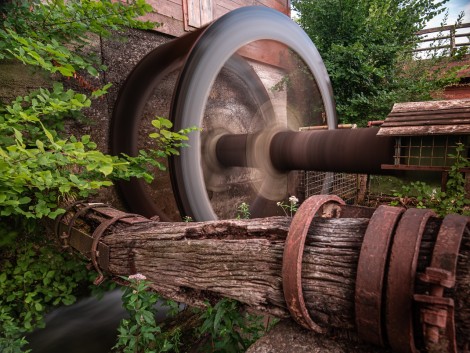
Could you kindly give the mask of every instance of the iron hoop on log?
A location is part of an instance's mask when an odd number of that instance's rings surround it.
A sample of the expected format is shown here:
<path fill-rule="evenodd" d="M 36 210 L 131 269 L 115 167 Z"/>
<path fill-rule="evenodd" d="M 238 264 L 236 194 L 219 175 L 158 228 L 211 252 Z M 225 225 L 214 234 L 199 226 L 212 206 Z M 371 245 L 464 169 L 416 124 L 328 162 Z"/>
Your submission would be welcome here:
<path fill-rule="evenodd" d="M 308 329 L 320 333 L 324 333 L 325 329 L 321 327 L 312 320 L 307 310 L 303 296 L 301 272 L 302 270 L 302 262 L 305 240 L 310 226 L 313 219 L 322 206 L 331 202 L 341 205 L 346 203 L 336 195 L 318 195 L 311 197 L 304 201 L 297 211 L 292 221 L 285 244 L 282 265 L 282 278 L 283 290 L 288 309 L 292 316 L 299 324 Z"/>
<path fill-rule="evenodd" d="M 363 241 L 360 254 L 357 272 L 355 291 L 355 307 L 356 323 L 359 336 L 367 342 L 383 346 L 385 343 L 384 335 L 385 329 L 385 324 L 383 320 L 383 299 L 384 288 L 385 272 L 389 256 L 390 245 L 398 222 L 404 211 L 403 208 L 381 205 L 376 210 L 370 220 Z"/>
<path fill-rule="evenodd" d="M 425 229 L 426 224 L 430 217 L 437 217 L 433 211 L 425 209 L 408 209 L 403 215 L 396 230 L 391 251 L 387 281 L 386 298 L 386 325 L 389 344 L 393 348 L 394 352 L 401 353 L 416 353 L 417 351 L 415 346 L 412 309 L 414 289 L 417 265 L 422 236 Z"/>

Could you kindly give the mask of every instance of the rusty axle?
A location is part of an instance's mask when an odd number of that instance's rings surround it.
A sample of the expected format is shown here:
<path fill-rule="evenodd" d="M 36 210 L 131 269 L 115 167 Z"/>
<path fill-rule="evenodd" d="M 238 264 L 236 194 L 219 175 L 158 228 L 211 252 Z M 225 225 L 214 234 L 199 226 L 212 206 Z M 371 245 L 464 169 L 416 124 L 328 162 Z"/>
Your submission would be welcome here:
<path fill-rule="evenodd" d="M 307 131 L 296 132 L 292 131 L 282 131 L 273 135 L 269 143 L 269 158 L 275 169 L 280 171 L 303 170 L 356 173 L 384 174 L 391 171 L 382 170 L 381 164 L 392 164 L 394 139 L 390 137 L 377 136 L 377 129 L 370 128 L 366 129 Z M 219 138 L 216 145 L 216 152 L 217 160 L 225 167 L 241 166 L 246 167 L 258 167 L 255 165 L 250 165 L 251 161 L 257 160 L 250 155 L 260 151 L 253 151 L 254 144 L 251 140 L 256 140 L 258 136 L 243 134 L 236 135 L 225 135 Z"/>

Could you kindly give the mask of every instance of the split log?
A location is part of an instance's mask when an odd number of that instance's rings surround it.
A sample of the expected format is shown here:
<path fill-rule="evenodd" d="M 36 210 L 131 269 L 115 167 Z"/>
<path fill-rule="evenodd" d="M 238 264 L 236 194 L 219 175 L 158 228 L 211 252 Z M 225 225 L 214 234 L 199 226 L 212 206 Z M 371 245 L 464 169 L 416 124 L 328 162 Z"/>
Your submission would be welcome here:
<path fill-rule="evenodd" d="M 291 219 L 287 217 L 273 217 L 261 219 L 241 220 L 228 220 L 194 223 L 163 223 L 152 221 L 127 225 L 120 223 L 111 227 L 101 241 L 109 253 L 107 271 L 114 275 L 144 274 L 152 283 L 153 288 L 166 297 L 192 305 L 202 305 L 206 300 L 213 301 L 221 297 L 234 298 L 255 310 L 283 318 L 289 317 L 282 289 L 282 278 L 281 274 L 283 250 Z M 369 222 L 368 218 L 318 218 L 311 223 L 305 246 L 302 269 L 302 286 L 307 309 L 316 323 L 329 329 L 330 333 L 355 337 L 354 301 L 356 270 L 363 237 Z M 470 235 L 467 231 L 464 235 L 458 263 L 457 284 L 452 294 L 456 304 L 455 319 L 459 346 L 463 347 L 470 342 Z M 419 259 L 418 272 L 429 265 L 432 249 L 442 220 L 432 217 L 425 229 Z M 96 210 L 81 217 L 73 231 L 91 235 L 103 218 Z M 66 230 L 65 224 L 60 224 L 60 233 Z M 90 252 L 82 251 L 88 257 Z"/>

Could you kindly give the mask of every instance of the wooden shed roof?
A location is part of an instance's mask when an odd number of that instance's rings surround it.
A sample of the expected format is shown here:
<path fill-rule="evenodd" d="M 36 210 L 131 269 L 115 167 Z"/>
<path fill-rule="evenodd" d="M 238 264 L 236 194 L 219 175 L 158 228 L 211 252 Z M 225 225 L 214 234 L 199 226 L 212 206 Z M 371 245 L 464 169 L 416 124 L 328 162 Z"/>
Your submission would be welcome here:
<path fill-rule="evenodd" d="M 470 134 L 470 99 L 460 99 L 458 100 L 451 100 L 419 102 L 396 103 L 393 107 L 391 112 L 381 126 L 378 135 L 397 136 L 432 135 L 465 134 Z"/>

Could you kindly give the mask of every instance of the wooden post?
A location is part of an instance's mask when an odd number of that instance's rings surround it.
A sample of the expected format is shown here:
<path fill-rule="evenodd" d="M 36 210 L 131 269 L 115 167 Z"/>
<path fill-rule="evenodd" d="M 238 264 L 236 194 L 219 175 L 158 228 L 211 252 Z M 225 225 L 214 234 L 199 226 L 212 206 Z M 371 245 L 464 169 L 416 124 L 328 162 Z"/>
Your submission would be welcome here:
<path fill-rule="evenodd" d="M 281 271 L 284 246 L 291 220 L 288 216 L 246 220 L 225 220 L 195 223 L 166 223 L 147 220 L 140 216 L 121 218 L 123 222 L 115 223 L 107 229 L 98 244 L 97 231 L 105 219 L 122 217 L 123 212 L 104 207 L 88 211 L 78 217 L 67 214 L 58 225 L 58 233 L 67 246 L 72 245 L 89 258 L 93 232 L 99 253 L 98 262 L 110 275 L 144 274 L 152 283 L 152 288 L 168 298 L 192 305 L 203 305 L 204 301 L 227 297 L 235 299 L 257 311 L 283 318 L 290 317 L 283 297 Z M 311 224 L 305 246 L 302 267 L 302 285 L 305 302 L 312 319 L 330 332 L 340 332 L 349 337 L 354 337 L 356 332 L 354 306 L 356 271 L 363 238 L 370 218 L 326 218 L 316 217 Z M 465 232 L 460 251 L 457 275 L 457 284 L 452 294 L 455 301 L 455 320 L 459 347 L 469 343 L 470 333 L 470 235 Z M 427 267 L 441 220 L 431 217 L 424 232 L 417 270 Z M 72 227 L 67 225 L 71 218 L 76 218 Z"/>

